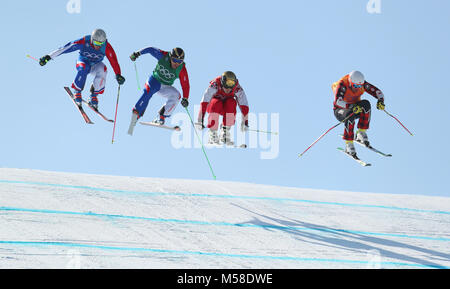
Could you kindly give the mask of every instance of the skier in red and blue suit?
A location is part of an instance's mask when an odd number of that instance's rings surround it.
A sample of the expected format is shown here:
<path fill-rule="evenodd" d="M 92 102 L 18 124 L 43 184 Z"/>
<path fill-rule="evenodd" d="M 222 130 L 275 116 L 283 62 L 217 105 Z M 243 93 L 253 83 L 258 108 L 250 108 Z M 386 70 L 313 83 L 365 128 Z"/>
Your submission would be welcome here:
<path fill-rule="evenodd" d="M 121 69 L 118 63 L 117 57 L 114 50 L 107 40 L 105 32 L 101 29 L 95 29 L 91 35 L 87 35 L 80 39 L 73 41 L 45 56 L 40 59 L 40 65 L 43 66 L 49 61 L 62 54 L 70 53 L 75 51 L 79 51 L 79 57 L 76 66 L 78 72 L 72 84 L 73 93 L 75 97 L 75 100 L 80 106 L 82 101 L 82 97 L 81 93 L 84 89 L 87 77 L 90 73 L 94 75 L 93 83 L 90 90 L 91 94 L 89 101 L 90 105 L 96 108 L 98 107 L 98 100 L 97 96 L 104 93 L 107 70 L 106 65 L 102 62 L 105 56 L 107 57 L 116 75 L 117 82 L 121 85 L 124 83 L 125 79 L 121 74 Z"/>

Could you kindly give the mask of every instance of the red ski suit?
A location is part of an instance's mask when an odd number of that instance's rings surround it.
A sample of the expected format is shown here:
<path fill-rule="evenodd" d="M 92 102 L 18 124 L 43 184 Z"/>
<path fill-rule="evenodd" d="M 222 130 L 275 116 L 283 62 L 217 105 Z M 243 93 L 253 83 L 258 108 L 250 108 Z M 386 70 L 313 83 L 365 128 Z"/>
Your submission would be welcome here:
<path fill-rule="evenodd" d="M 236 108 L 238 104 L 244 120 L 247 120 L 247 117 L 249 110 L 247 99 L 244 91 L 238 81 L 230 93 L 225 93 L 225 92 L 221 83 L 221 76 L 220 76 L 211 81 L 209 86 L 206 90 L 201 101 L 201 107 L 198 118 L 199 123 L 203 123 L 204 117 L 207 111 L 209 114 L 207 127 L 213 130 L 217 130 L 219 125 L 219 117 L 223 115 L 223 126 L 232 126 L 235 124 Z"/>

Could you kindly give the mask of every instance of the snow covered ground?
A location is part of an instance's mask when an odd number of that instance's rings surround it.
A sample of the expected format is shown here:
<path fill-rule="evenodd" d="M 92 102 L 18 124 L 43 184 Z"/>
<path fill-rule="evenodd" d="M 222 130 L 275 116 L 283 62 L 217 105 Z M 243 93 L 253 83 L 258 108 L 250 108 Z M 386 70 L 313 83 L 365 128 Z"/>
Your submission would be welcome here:
<path fill-rule="evenodd" d="M 328 191 L 226 182 L 107 176 L 0 168 L 0 268 L 309 268 L 450 268 L 450 198 L 412 195 L 396 195 L 350 192 Z"/>

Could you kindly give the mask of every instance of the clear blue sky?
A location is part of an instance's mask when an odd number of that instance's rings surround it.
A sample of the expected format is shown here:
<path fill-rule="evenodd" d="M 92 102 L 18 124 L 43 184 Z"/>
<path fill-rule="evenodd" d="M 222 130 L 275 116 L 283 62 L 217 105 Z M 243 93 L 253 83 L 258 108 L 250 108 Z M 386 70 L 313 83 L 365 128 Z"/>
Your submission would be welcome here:
<path fill-rule="evenodd" d="M 178 45 L 184 49 L 191 87 L 190 105 L 198 104 L 209 81 L 226 70 L 234 70 L 247 94 L 251 113 L 279 114 L 279 153 L 275 159 L 261 159 L 262 147 L 245 150 L 213 149 L 206 150 L 218 180 L 247 182 L 308 188 L 370 192 L 450 195 L 450 164 L 448 123 L 450 116 L 450 101 L 448 89 L 450 40 L 450 2 L 446 0 L 417 1 L 397 0 L 381 0 L 381 14 L 369 14 L 366 9 L 368 0 L 275 1 L 136 1 L 81 0 L 81 14 L 69 14 L 66 9 L 67 1 L 5 1 L 2 5 L 0 24 L 3 37 L 0 104 L 0 166 L 7 167 L 104 174 L 169 178 L 212 179 L 201 149 L 175 149 L 171 143 L 172 132 L 138 125 L 133 138 L 126 134 L 132 108 L 141 94 L 138 90 L 133 63 L 127 57 L 135 50 L 152 45 L 167 51 Z M 73 81 L 78 53 L 64 54 L 43 68 L 25 55 L 40 57 L 69 42 L 90 33 L 94 28 L 103 28 L 116 52 L 126 81 L 121 90 L 115 143 L 111 144 L 112 126 L 90 113 L 94 126 L 85 125 L 62 89 Z M 363 168 L 335 149 L 344 143 L 338 135 L 342 133 L 342 125 L 332 131 L 301 158 L 296 157 L 325 131 L 337 122 L 332 113 L 332 83 L 353 69 L 361 70 L 369 81 L 380 88 L 386 96 L 386 110 L 398 117 L 416 136 L 410 136 L 389 116 L 374 109 L 369 136 L 373 145 L 394 155 L 391 159 L 381 157 L 361 147 L 356 147 L 361 158 L 372 163 L 372 167 Z M 113 118 L 118 87 L 108 61 L 109 71 L 106 90 L 100 101 L 100 107 L 105 114 Z M 157 63 L 153 57 L 147 55 L 137 61 L 141 87 Z M 164 101 L 156 95 L 150 102 L 143 120 L 152 120 Z M 366 93 L 365 97 L 375 106 L 376 100 Z M 184 113 L 180 105 L 176 112 Z"/>

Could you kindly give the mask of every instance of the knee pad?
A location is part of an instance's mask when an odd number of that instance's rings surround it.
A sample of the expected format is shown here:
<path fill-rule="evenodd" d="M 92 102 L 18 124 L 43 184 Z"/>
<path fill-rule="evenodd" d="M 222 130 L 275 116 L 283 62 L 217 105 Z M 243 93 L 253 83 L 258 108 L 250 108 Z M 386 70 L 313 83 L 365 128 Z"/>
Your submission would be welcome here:
<path fill-rule="evenodd" d="M 360 101 L 359 105 L 367 112 L 371 109 L 371 105 L 369 101 L 367 100 L 364 100 Z"/>
<path fill-rule="evenodd" d="M 86 70 L 87 72 L 87 66 L 86 64 L 82 62 L 78 62 L 76 65 L 77 72 L 78 71 L 84 71 Z"/>

